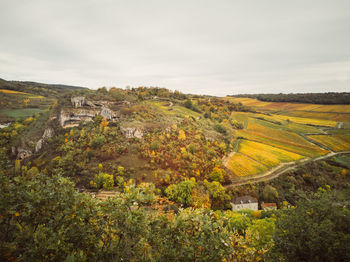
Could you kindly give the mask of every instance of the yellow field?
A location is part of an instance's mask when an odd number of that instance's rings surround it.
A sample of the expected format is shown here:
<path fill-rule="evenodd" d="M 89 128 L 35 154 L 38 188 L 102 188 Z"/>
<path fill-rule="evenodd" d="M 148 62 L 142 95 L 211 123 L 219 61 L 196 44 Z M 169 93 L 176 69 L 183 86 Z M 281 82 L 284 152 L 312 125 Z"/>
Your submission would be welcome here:
<path fill-rule="evenodd" d="M 224 99 L 237 103 L 240 102 L 244 105 L 253 107 L 257 108 L 261 110 L 267 110 L 290 111 L 304 111 L 327 112 L 335 112 L 350 113 L 350 105 L 330 105 L 308 104 L 297 103 L 279 102 L 268 102 L 260 101 L 256 99 L 248 98 L 242 98 L 228 97 Z"/>
<path fill-rule="evenodd" d="M 282 162 L 288 162 L 298 160 L 305 157 L 315 157 L 327 154 L 329 150 L 336 151 L 350 151 L 350 105 L 328 105 L 306 104 L 275 102 L 264 102 L 249 98 L 233 98 L 229 97 L 224 99 L 251 107 L 258 111 L 257 113 L 245 112 L 232 112 L 231 117 L 235 120 L 244 124 L 244 129 L 238 129 L 234 130 L 234 136 L 244 138 L 239 145 L 238 152 L 229 160 L 228 167 L 238 176 L 256 175 Z M 315 144 L 306 139 L 305 135 L 314 140 Z M 339 122 L 343 122 L 339 129 L 337 127 Z M 319 135 L 307 135 L 308 134 L 321 134 Z"/>
<path fill-rule="evenodd" d="M 28 93 L 21 92 L 17 91 L 4 89 L 0 89 L 0 93 L 16 94 L 19 94 L 28 95 Z"/>
<path fill-rule="evenodd" d="M 313 157 L 319 156 L 325 154 L 329 152 L 314 145 L 303 139 L 303 144 L 294 143 L 293 141 L 289 141 L 282 139 L 277 136 L 273 136 L 267 132 L 268 133 L 263 133 L 253 132 L 246 130 L 236 130 L 236 136 L 259 142 L 291 152 L 304 156 Z"/>
<path fill-rule="evenodd" d="M 288 162 L 298 160 L 304 157 L 303 156 L 284 150 L 264 144 L 246 140 L 244 140 L 240 143 L 239 152 L 250 157 L 266 166 L 272 167 L 282 162 Z"/>
<path fill-rule="evenodd" d="M 350 113 L 344 113 L 324 112 L 318 112 L 314 111 L 310 112 L 306 111 L 290 111 L 285 114 L 285 115 L 297 117 L 311 118 L 316 119 L 325 119 L 340 122 L 350 122 Z"/>
<path fill-rule="evenodd" d="M 308 137 L 329 148 L 333 150 L 334 151 L 345 151 L 350 150 L 350 140 L 349 136 L 343 135 L 310 135 Z"/>
<path fill-rule="evenodd" d="M 337 123 L 336 121 L 327 120 L 323 119 L 316 119 L 308 118 L 296 117 L 281 115 L 274 115 L 274 118 L 277 120 L 289 120 L 296 123 L 310 125 L 319 126 L 332 127 L 336 127 Z"/>
<path fill-rule="evenodd" d="M 235 175 L 240 176 L 244 176 L 255 175 L 260 173 L 265 172 L 269 169 L 268 168 L 261 164 L 239 153 L 237 153 L 232 156 L 228 162 L 228 167 Z"/>
<path fill-rule="evenodd" d="M 307 144 L 307 141 L 297 134 L 293 132 L 278 129 L 269 127 L 266 125 L 261 124 L 257 121 L 250 121 L 248 122 L 247 131 L 248 131 L 255 134 L 263 136 L 270 137 L 273 139 L 278 139 L 278 140 L 297 145 L 305 145 L 306 142 Z"/>

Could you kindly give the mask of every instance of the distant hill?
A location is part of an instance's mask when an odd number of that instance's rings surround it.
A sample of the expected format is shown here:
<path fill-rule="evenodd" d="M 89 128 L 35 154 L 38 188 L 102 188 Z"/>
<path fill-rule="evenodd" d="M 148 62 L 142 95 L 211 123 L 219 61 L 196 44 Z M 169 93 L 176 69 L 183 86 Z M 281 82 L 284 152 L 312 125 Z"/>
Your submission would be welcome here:
<path fill-rule="evenodd" d="M 281 94 L 283 93 L 277 94 L 250 94 L 234 95 L 231 97 L 244 97 L 253 98 L 257 99 L 261 101 L 272 102 L 290 102 L 301 103 L 324 104 L 350 104 L 350 93 L 346 92 L 336 93 L 338 92 L 329 92 L 327 93 L 301 93 Z"/>
<path fill-rule="evenodd" d="M 66 85 L 58 84 L 47 84 L 28 81 L 8 81 L 0 78 L 0 89 L 6 89 L 19 91 L 24 92 L 41 95 L 44 96 L 54 96 L 63 91 L 67 91 L 84 90 L 89 89 L 85 87 Z"/>

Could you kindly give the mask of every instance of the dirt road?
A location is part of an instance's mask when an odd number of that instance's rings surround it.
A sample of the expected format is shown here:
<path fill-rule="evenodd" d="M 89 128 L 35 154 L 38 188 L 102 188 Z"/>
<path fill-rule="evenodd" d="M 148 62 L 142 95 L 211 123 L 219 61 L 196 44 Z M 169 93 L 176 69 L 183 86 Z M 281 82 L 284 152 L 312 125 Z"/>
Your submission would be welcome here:
<path fill-rule="evenodd" d="M 270 170 L 262 174 L 250 177 L 241 177 L 237 178 L 237 180 L 232 182 L 231 184 L 225 186 L 226 188 L 229 187 L 255 183 L 266 181 L 273 179 L 285 173 L 310 161 L 317 161 L 321 160 L 340 154 L 349 154 L 350 152 L 350 151 L 342 151 L 340 152 L 332 152 L 326 155 L 321 156 L 314 158 L 307 158 L 297 161 L 282 163 L 276 166 Z M 226 165 L 228 161 L 229 157 L 232 153 L 234 154 L 235 152 L 232 152 L 228 157 L 224 159 L 224 165 L 227 167 Z"/>

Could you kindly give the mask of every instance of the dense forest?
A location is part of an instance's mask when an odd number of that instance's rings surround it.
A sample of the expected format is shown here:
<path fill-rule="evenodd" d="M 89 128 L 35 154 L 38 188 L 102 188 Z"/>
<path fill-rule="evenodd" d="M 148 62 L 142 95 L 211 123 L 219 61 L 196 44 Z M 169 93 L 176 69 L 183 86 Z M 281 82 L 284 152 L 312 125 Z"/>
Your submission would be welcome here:
<path fill-rule="evenodd" d="M 233 97 L 244 97 L 253 98 L 257 99 L 261 101 L 274 102 L 289 102 L 300 103 L 323 104 L 350 104 L 350 93 L 345 92 L 341 93 L 331 92 L 325 93 L 298 93 L 292 94 L 294 93 L 286 94 L 281 93 L 279 94 L 251 94 L 233 95 Z"/>

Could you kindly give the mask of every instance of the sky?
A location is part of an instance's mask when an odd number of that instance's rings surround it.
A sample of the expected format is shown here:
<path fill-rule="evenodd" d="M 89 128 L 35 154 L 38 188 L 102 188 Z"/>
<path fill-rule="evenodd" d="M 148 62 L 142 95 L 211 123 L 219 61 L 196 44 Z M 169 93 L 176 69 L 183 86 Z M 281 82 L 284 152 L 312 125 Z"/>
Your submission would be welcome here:
<path fill-rule="evenodd" d="M 291 1 L 273 0 L 155 0 L 130 0 L 126 1 L 112 0 L 33 0 L 29 1 L 11 0 L 0 0 L 0 78 L 8 80 L 22 80 L 83 86 L 95 89 L 100 87 L 157 86 L 189 93 L 222 96 L 234 94 L 253 93 L 343 92 L 350 91 L 350 0 L 295 0 Z"/>

